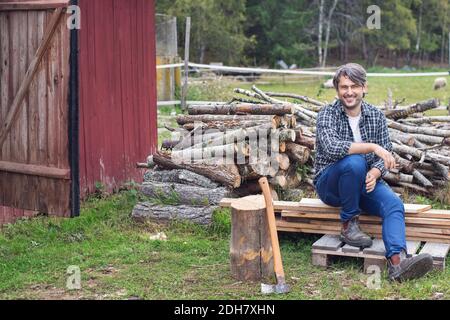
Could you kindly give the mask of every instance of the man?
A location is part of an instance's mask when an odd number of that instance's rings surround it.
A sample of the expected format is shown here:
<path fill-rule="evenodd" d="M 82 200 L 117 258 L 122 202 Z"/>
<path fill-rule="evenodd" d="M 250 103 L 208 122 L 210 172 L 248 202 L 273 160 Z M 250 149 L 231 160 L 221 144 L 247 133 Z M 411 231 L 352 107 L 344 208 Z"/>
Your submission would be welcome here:
<path fill-rule="evenodd" d="M 432 258 L 428 253 L 408 258 L 406 250 L 404 208 L 402 201 L 381 178 L 391 169 L 397 167 L 392 152 L 392 144 L 389 137 L 386 118 L 382 112 L 363 100 L 367 91 L 366 72 L 362 66 L 352 63 L 340 67 L 334 76 L 333 83 L 339 99 L 319 112 L 317 123 L 317 150 L 315 164 L 316 175 L 314 181 L 317 193 L 322 201 L 330 206 L 341 207 L 342 228 L 340 237 L 343 242 L 353 246 L 364 248 L 372 246 L 372 239 L 360 230 L 358 219 L 361 212 L 382 217 L 382 234 L 388 262 L 389 276 L 391 280 L 401 281 L 421 277 L 432 269 Z"/>

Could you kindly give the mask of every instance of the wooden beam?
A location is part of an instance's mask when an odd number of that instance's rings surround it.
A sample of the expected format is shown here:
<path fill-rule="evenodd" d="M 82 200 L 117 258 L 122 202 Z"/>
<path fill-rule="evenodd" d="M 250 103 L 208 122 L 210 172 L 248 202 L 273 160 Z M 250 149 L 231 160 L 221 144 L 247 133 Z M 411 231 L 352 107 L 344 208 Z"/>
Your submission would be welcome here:
<path fill-rule="evenodd" d="M 338 225 L 334 226 L 330 225 L 312 225 L 305 223 L 290 222 L 281 220 L 277 220 L 277 231 L 298 232 L 305 233 L 339 235 L 340 233 L 340 226 Z M 409 240 L 428 241 L 432 241 L 442 243 L 450 243 L 450 237 L 444 234 L 430 233 L 426 232 L 426 233 L 419 231 L 414 228 L 406 227 L 406 239 Z M 381 237 L 381 226 L 372 226 L 361 224 L 361 229 L 365 232 L 372 236 Z"/>
<path fill-rule="evenodd" d="M 16 163 L 8 162 L 4 161 L 0 161 L 0 171 L 2 171 L 27 175 L 38 176 L 48 178 L 59 179 L 70 180 L 70 169 L 64 169 L 35 165 Z"/>
<path fill-rule="evenodd" d="M 23 82 L 22 82 L 2 125 L 1 123 L 0 132 L 0 151 L 2 148 L 3 144 L 7 137 L 9 131 L 16 120 L 21 106 L 24 99 L 35 74 L 44 55 L 50 45 L 50 42 L 53 36 L 61 18 L 63 10 L 62 8 L 56 8 L 49 23 L 41 43 L 25 75 Z"/>
<path fill-rule="evenodd" d="M 428 212 L 419 214 L 407 214 L 405 217 L 405 222 L 408 224 L 446 226 L 450 226 L 450 210 L 445 213 L 437 214 L 428 214 Z M 340 221 L 340 213 L 312 213 L 293 211 L 282 210 L 281 213 L 283 218 L 294 218 L 314 220 L 336 220 Z M 380 217 L 367 215 L 359 215 L 359 221 L 363 222 L 380 223 L 382 221 Z"/>
<path fill-rule="evenodd" d="M 35 1 L 13 2 L 6 2 L 0 3 L 0 11 L 9 11 L 30 10 L 43 10 L 59 8 L 67 7 L 69 4 L 69 0 L 59 0 L 57 1 Z"/>
<path fill-rule="evenodd" d="M 315 199 L 303 198 L 300 202 L 282 201 L 274 201 L 274 207 L 275 211 L 279 211 L 286 210 L 293 212 L 299 211 L 297 212 L 320 213 L 339 213 L 340 208 L 334 207 L 329 206 L 325 204 L 319 199 Z M 419 214 L 427 211 L 431 209 L 431 205 L 409 204 L 404 204 L 405 208 L 405 212 L 408 214 Z M 220 207 L 230 207 L 232 202 L 237 199 L 228 198 L 224 198 L 220 203 Z"/>

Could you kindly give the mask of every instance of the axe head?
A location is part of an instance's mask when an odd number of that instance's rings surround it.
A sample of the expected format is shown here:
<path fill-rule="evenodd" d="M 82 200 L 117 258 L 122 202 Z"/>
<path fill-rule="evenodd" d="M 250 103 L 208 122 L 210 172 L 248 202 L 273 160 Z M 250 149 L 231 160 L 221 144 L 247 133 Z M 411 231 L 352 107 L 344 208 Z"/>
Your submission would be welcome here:
<path fill-rule="evenodd" d="M 290 292 L 290 288 L 288 284 L 284 283 L 279 283 L 275 285 L 265 284 L 262 283 L 261 286 L 261 293 L 264 294 L 283 294 L 288 293 Z"/>

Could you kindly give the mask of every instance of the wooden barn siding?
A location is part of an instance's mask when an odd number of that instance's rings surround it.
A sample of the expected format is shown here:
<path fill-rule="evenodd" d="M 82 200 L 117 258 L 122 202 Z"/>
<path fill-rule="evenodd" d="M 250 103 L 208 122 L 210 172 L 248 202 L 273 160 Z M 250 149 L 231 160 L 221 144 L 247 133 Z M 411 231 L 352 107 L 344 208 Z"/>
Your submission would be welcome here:
<path fill-rule="evenodd" d="M 80 0 L 82 23 L 79 45 L 80 87 L 80 182 L 82 196 L 95 191 L 95 183 L 100 182 L 106 187 L 106 191 L 115 191 L 125 182 L 133 180 L 137 182 L 142 181 L 143 171 L 136 169 L 135 164 L 144 161 L 148 155 L 156 150 L 157 142 L 156 105 L 156 68 L 154 12 L 154 2 L 149 0 Z"/>
<path fill-rule="evenodd" d="M 0 160 L 18 163 L 33 164 L 58 168 L 69 169 L 68 157 L 67 98 L 68 93 L 69 41 L 69 33 L 63 17 L 51 42 L 51 46 L 45 55 L 33 80 L 20 111 L 19 116 L 1 150 Z M 0 59 L 1 63 L 0 84 L 0 120 L 4 118 L 42 38 L 46 26 L 52 14 L 52 10 L 42 10 L 38 11 L 14 11 L 0 12 Z M 68 216 L 70 181 L 53 179 L 12 173 L 0 172 L 0 199 L 4 205 L 49 213 L 58 216 Z M 11 222 L 21 216 L 27 216 L 32 214 L 28 211 L 0 207 L 2 223 Z"/>

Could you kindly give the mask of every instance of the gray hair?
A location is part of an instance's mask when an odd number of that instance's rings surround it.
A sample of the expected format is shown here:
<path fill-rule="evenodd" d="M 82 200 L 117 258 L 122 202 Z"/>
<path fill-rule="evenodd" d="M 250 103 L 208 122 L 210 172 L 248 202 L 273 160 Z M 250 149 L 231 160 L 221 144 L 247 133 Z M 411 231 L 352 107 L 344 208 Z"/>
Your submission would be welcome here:
<path fill-rule="evenodd" d="M 367 81 L 366 76 L 366 71 L 361 65 L 354 63 L 348 63 L 338 68 L 335 75 L 333 79 L 333 84 L 336 90 L 338 89 L 339 82 L 342 75 L 343 76 L 348 77 L 351 81 L 359 85 L 363 86 L 365 85 Z"/>

